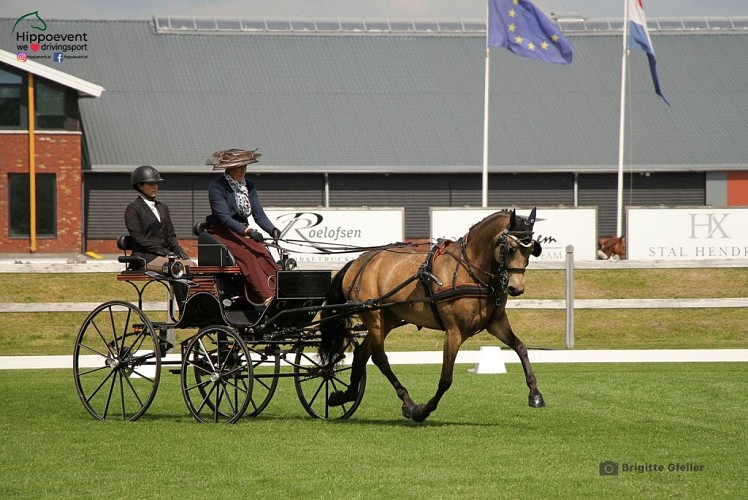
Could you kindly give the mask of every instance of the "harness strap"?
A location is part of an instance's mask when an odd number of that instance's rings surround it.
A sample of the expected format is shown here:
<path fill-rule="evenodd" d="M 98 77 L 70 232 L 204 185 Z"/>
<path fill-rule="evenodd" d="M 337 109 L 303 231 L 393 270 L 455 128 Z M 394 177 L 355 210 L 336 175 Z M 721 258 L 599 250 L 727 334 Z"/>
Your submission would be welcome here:
<path fill-rule="evenodd" d="M 433 282 L 442 287 L 443 283 L 433 273 L 433 266 L 436 255 L 442 253 L 447 244 L 445 240 L 435 242 L 431 248 L 426 258 L 420 267 L 417 276 L 423 287 L 426 295 L 426 299 L 429 303 L 438 325 L 441 330 L 445 328 L 437 307 L 436 302 L 433 298 L 435 294 L 433 290 Z"/>

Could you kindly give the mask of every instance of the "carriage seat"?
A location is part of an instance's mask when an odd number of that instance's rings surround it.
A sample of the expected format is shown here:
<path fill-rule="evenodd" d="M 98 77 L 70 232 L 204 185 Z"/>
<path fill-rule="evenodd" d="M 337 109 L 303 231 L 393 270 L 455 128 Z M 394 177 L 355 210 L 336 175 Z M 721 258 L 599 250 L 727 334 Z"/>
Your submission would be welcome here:
<path fill-rule="evenodd" d="M 132 237 L 129 235 L 123 235 L 118 238 L 116 243 L 118 248 L 127 254 L 127 250 L 128 251 L 132 250 Z"/>
<path fill-rule="evenodd" d="M 225 245 L 220 242 L 211 234 L 207 232 L 207 223 L 204 221 L 194 223 L 193 232 L 198 238 L 198 262 L 200 266 L 217 266 L 221 267 L 230 266 L 236 266 L 237 264 L 233 256 Z"/>
<path fill-rule="evenodd" d="M 145 271 L 146 263 L 144 259 L 132 257 L 131 254 L 133 241 L 131 235 L 122 235 L 117 238 L 116 242 L 118 249 L 123 250 L 123 256 L 119 257 L 118 261 L 127 265 L 125 273 L 141 273 Z"/>

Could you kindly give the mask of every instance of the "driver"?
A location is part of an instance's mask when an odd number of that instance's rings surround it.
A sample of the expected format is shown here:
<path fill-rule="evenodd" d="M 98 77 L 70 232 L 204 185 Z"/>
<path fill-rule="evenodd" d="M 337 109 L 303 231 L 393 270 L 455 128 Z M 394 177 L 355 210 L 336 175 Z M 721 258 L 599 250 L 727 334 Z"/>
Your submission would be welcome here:
<path fill-rule="evenodd" d="M 247 166 L 257 162 L 261 155 L 255 150 L 233 149 L 214 152 L 205 162 L 212 166 L 212 170 L 222 174 L 212 181 L 208 189 L 211 213 L 207 218 L 209 232 L 230 250 L 242 271 L 245 279 L 245 292 L 248 300 L 257 305 L 268 305 L 274 294 L 276 273 L 278 266 L 263 243 L 264 239 L 261 233 L 250 225 L 249 217 L 257 225 L 274 238 L 279 238 L 281 234 L 264 212 L 254 183 L 246 178 Z"/>

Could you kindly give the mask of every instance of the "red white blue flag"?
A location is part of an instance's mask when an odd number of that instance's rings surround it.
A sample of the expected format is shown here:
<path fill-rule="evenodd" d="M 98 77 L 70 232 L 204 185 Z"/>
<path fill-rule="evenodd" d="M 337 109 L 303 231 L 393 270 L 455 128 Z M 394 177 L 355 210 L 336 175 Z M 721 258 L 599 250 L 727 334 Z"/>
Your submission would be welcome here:
<path fill-rule="evenodd" d="M 667 105 L 671 105 L 661 90 L 657 70 L 653 46 L 648 32 L 646 18 L 644 13 L 642 0 L 628 0 L 629 35 L 628 46 L 633 49 L 643 50 L 647 55 L 654 86 L 655 93 L 661 97 Z"/>

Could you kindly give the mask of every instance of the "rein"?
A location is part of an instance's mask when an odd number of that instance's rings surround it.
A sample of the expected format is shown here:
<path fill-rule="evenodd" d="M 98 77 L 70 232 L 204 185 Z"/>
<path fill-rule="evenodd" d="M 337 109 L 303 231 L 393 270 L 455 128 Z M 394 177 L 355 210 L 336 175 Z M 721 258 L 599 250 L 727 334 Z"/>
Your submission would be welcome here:
<path fill-rule="evenodd" d="M 309 253 L 332 254 L 357 253 L 378 250 L 385 250 L 393 248 L 416 247 L 424 243 L 417 243 L 397 242 L 383 245 L 371 246 L 361 246 L 347 245 L 325 242 L 318 242 L 306 240 L 290 239 L 278 239 L 277 241 L 316 250 L 316 252 Z M 292 253 L 293 252 L 277 243 L 264 242 L 265 246 Z"/>

